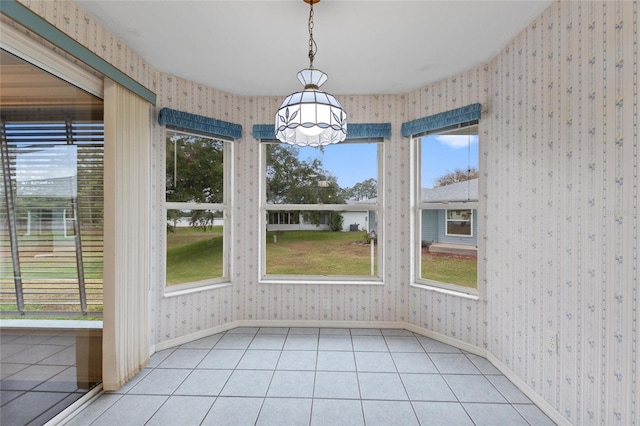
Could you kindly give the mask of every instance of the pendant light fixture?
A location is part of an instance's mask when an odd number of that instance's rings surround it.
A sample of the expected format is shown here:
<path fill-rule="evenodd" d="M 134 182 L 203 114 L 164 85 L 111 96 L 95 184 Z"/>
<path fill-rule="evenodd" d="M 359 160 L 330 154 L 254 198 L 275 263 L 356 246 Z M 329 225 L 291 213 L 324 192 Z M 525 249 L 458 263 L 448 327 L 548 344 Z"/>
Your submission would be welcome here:
<path fill-rule="evenodd" d="M 308 146 L 316 147 L 341 142 L 347 137 L 347 115 L 340 103 L 334 96 L 319 89 L 328 78 L 325 73 L 313 67 L 313 63 L 317 50 L 317 46 L 313 37 L 314 17 L 313 5 L 321 0 L 302 0 L 311 5 L 308 23 L 309 35 L 309 51 L 308 55 L 310 62 L 309 68 L 301 70 L 297 75 L 299 80 L 304 86 L 303 91 L 293 93 L 285 98 L 275 116 L 275 133 L 278 140 L 291 145 Z"/>

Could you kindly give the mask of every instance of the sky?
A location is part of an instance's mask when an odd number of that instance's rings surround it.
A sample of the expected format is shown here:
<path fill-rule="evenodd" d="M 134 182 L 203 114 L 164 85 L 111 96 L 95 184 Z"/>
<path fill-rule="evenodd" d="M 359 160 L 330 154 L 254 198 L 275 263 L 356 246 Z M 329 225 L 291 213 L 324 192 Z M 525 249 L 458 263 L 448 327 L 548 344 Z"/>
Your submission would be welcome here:
<path fill-rule="evenodd" d="M 458 168 L 466 170 L 468 166 L 478 168 L 478 135 L 430 135 L 422 138 L 422 186 L 430 189 L 437 178 Z M 377 178 L 377 144 L 371 143 L 343 143 L 325 147 L 323 151 L 313 148 L 300 148 L 299 158 L 304 161 L 313 158 L 322 158 L 324 167 L 338 178 L 338 184 L 343 188 L 350 187 L 369 178 Z"/>
<path fill-rule="evenodd" d="M 422 158 L 421 179 L 422 187 L 427 188 L 432 188 L 436 179 L 443 175 L 456 169 L 478 168 L 478 135 L 432 135 L 422 138 Z"/>
<path fill-rule="evenodd" d="M 358 183 L 371 178 L 377 179 L 377 144 L 373 143 L 344 143 L 334 145 L 326 146 L 323 151 L 313 148 L 301 148 L 299 158 L 303 160 L 313 158 L 320 158 L 323 162 L 324 168 L 330 172 L 338 178 L 338 183 L 341 188 L 351 187 Z"/>

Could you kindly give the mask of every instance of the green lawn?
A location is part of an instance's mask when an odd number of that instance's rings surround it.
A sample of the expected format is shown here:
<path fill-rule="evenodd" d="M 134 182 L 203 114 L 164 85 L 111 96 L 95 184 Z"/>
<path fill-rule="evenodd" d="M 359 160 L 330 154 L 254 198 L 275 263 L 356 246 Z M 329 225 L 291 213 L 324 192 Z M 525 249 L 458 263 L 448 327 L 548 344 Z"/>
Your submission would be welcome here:
<path fill-rule="evenodd" d="M 78 305 L 55 305 L 25 304 L 25 315 L 7 315 L 6 312 L 12 312 L 17 311 L 17 307 L 15 303 L 0 303 L 0 311 L 2 314 L 1 319 L 26 319 L 49 320 L 88 320 L 95 321 L 102 320 L 103 304 L 87 306 L 87 316 L 83 315 L 79 310 Z M 48 312 L 48 315 L 43 315 L 42 312 Z M 30 315 L 33 311 L 36 315 Z M 55 313 L 61 313 L 58 315 Z"/>
<path fill-rule="evenodd" d="M 268 232 L 266 242 L 267 274 L 272 275 L 360 276 L 371 276 L 370 254 L 370 245 L 364 244 L 364 234 L 359 232 L 297 231 Z M 168 233 L 167 280 L 168 285 L 196 281 L 214 277 L 220 277 L 222 273 L 222 227 L 206 231 L 190 228 L 179 228 L 174 232 Z M 473 259 L 431 255 L 427 253 L 422 255 L 422 278 L 474 288 L 477 286 L 477 260 Z M 377 274 L 377 258 L 374 264 L 374 273 Z"/>
<path fill-rule="evenodd" d="M 364 234 L 360 232 L 301 231 L 288 231 L 281 233 L 267 232 L 267 274 L 282 275 L 312 275 L 335 276 L 371 276 L 371 263 L 370 244 L 364 244 Z M 377 259 L 374 259 L 374 273 L 377 273 Z M 277 242 L 272 238 L 275 234 Z"/>
<path fill-rule="evenodd" d="M 371 246 L 365 243 L 365 234 L 360 232 L 296 231 L 268 232 L 266 246 L 267 274 L 272 275 L 358 276 L 366 277 L 371 275 Z M 221 277 L 223 273 L 223 227 L 212 227 L 205 232 L 196 228 L 179 228 L 167 234 L 167 286 Z M 477 288 L 477 259 L 458 258 L 422 253 L 422 278 L 474 288 Z M 58 277 L 47 278 L 62 278 L 75 273 L 75 265 L 69 260 L 64 262 L 44 257 L 33 265 L 23 264 L 24 277 L 32 279 L 38 278 L 38 269 L 31 269 L 37 266 L 58 267 Z M 87 279 L 102 279 L 101 258 L 85 269 Z M 16 309 L 15 304 L 0 299 L 0 311 L 11 311 Z M 57 308 L 48 305 L 45 310 L 77 310 L 77 306 Z M 36 311 L 44 308 L 38 304 L 27 308 Z M 374 275 L 378 274 L 377 259 L 374 259 Z M 91 305 L 88 310 L 101 310 L 101 306 Z M 10 271 L 10 265 L 5 265 L 4 272 Z M 91 285 L 89 280 L 87 290 L 91 292 Z M 5 276 L 7 285 L 12 284 Z M 71 292 L 78 291 L 74 287 Z"/>
<path fill-rule="evenodd" d="M 221 277 L 223 272 L 223 228 L 218 226 L 204 230 L 196 228 L 175 228 L 176 231 L 167 233 L 167 285 L 173 285 Z"/>
<path fill-rule="evenodd" d="M 473 288 L 477 288 L 477 260 L 473 258 L 458 258 L 439 255 L 435 256 L 427 253 L 422 253 L 422 271 L 421 278 Z"/>

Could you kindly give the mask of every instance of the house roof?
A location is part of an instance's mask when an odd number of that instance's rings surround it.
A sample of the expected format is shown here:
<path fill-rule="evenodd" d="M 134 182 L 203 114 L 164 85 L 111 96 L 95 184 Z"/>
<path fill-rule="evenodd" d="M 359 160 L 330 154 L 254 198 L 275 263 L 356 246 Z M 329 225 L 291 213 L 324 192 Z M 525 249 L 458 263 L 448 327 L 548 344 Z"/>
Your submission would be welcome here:
<path fill-rule="evenodd" d="M 478 201 L 478 178 L 439 187 L 431 188 L 422 188 L 421 193 L 422 202 L 449 202 L 472 201 Z"/>
<path fill-rule="evenodd" d="M 422 202 L 455 202 L 478 201 L 478 178 L 439 187 L 431 188 L 422 188 L 421 195 Z M 368 204 L 377 202 L 377 198 L 362 200 L 348 200 L 346 204 Z"/>

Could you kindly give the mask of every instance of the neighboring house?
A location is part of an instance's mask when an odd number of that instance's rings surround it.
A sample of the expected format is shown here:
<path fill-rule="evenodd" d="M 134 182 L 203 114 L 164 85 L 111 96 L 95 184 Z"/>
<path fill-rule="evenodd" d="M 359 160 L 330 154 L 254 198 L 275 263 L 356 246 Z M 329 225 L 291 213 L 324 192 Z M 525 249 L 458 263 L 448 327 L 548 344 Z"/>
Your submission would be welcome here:
<path fill-rule="evenodd" d="M 478 178 L 435 188 L 423 188 L 421 192 L 421 203 L 435 203 L 438 208 L 422 210 L 422 224 L 421 241 L 429 243 L 477 247 L 477 209 L 447 209 L 446 204 L 465 202 L 478 203 Z M 283 212 L 271 211 L 268 218 L 268 231 L 305 230 L 329 230 L 329 212 L 324 213 L 318 225 L 306 222 L 302 214 L 298 212 Z M 343 231 L 378 231 L 377 222 L 374 211 L 347 211 L 339 213 L 343 216 Z M 376 199 L 370 200 L 349 200 L 347 204 L 369 204 Z"/>
<path fill-rule="evenodd" d="M 372 210 L 368 211 L 350 211 L 342 213 L 343 219 L 343 231 L 364 231 L 369 232 L 374 230 L 378 233 L 375 211 Z M 371 200 L 365 200 L 357 201 L 349 200 L 348 204 L 370 203 Z"/>
<path fill-rule="evenodd" d="M 478 178 L 434 188 L 422 188 L 421 193 L 421 203 L 435 203 L 439 208 L 422 210 L 422 232 L 421 240 L 425 242 L 454 245 L 461 245 L 477 247 L 477 209 L 447 209 L 445 204 L 465 202 L 478 203 Z M 357 230 L 377 231 L 377 223 L 374 210 L 367 212 L 343 212 L 343 230 L 348 231 L 357 226 Z M 350 203 L 367 203 L 375 202 L 375 199 L 368 200 L 350 201 Z"/>
<path fill-rule="evenodd" d="M 422 188 L 421 193 L 421 203 L 434 203 L 440 208 L 422 209 L 422 227 L 421 238 L 422 242 L 470 246 L 477 247 L 477 209 L 462 209 L 458 207 L 454 209 L 446 209 L 446 203 L 470 202 L 477 203 L 478 199 L 478 179 L 471 180 L 433 188 Z"/>
<path fill-rule="evenodd" d="M 304 230 L 318 230 L 325 231 L 330 229 L 329 222 L 330 211 L 321 213 L 318 224 L 311 223 L 306 221 L 302 212 L 284 211 L 270 211 L 268 214 L 267 231 L 281 231 Z"/>
<path fill-rule="evenodd" d="M 326 212 L 322 213 L 318 225 L 305 221 L 304 215 L 300 212 L 270 211 L 268 218 L 267 231 L 314 230 L 325 231 L 330 230 L 330 216 L 331 212 Z M 377 224 L 374 211 L 346 211 L 340 213 L 343 218 L 342 232 L 355 231 L 367 231 L 376 230 Z M 348 204 L 353 204 L 353 201 L 349 201 Z"/>

